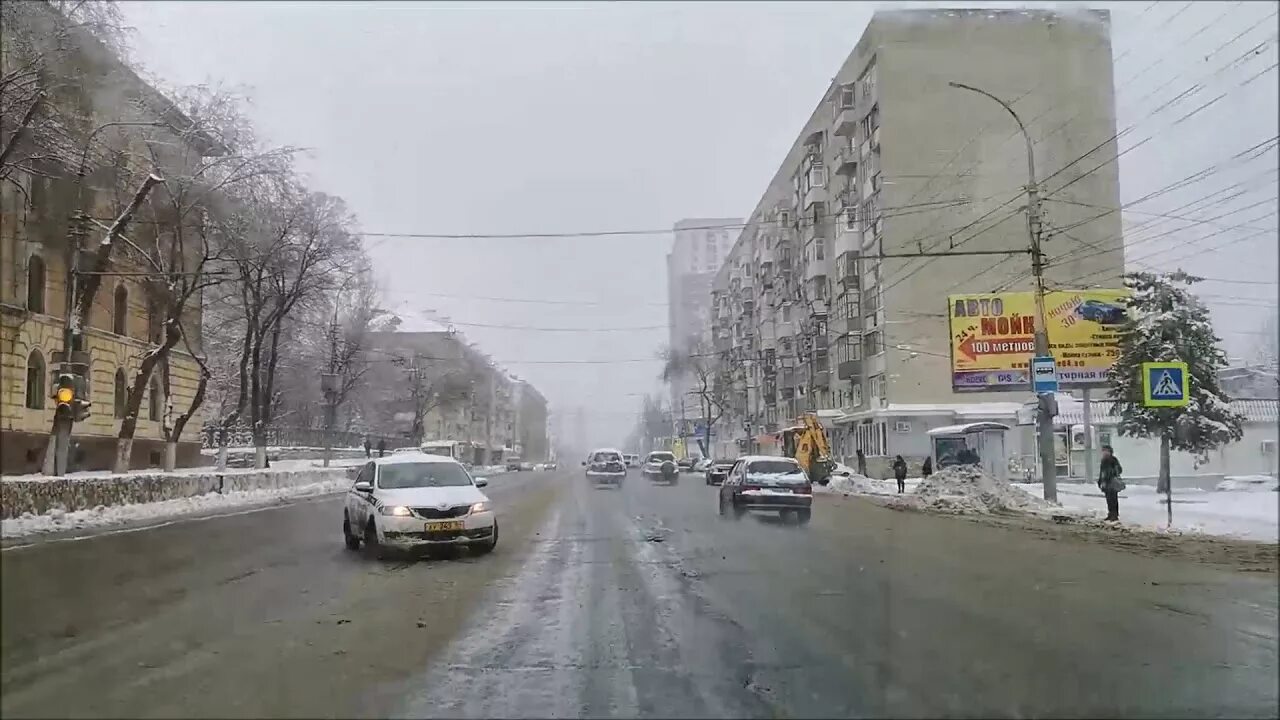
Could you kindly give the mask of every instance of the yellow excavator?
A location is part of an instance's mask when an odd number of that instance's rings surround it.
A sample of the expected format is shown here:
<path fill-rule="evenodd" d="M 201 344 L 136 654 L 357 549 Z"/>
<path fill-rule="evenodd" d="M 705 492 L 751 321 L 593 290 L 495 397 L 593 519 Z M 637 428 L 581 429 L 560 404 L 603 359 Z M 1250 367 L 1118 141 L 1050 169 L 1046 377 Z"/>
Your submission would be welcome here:
<path fill-rule="evenodd" d="M 816 415 L 809 413 L 802 416 L 801 424 L 781 431 L 783 454 L 796 459 L 809 476 L 811 482 L 826 485 L 835 466 L 826 434 Z"/>

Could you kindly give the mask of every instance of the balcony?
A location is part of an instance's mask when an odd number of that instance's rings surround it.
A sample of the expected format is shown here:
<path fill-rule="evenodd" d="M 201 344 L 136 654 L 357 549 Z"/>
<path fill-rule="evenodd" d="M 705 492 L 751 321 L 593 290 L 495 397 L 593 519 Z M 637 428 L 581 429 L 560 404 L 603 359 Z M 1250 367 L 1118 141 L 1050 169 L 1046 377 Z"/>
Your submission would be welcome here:
<path fill-rule="evenodd" d="M 831 378 L 831 374 L 829 370 L 821 370 L 813 374 L 812 385 L 815 387 L 822 388 L 829 387 Z"/>
<path fill-rule="evenodd" d="M 836 174 L 846 176 L 856 176 L 857 172 L 857 167 L 860 160 L 860 154 L 857 148 L 847 144 L 840 146 L 836 153 L 834 160 L 834 169 Z"/>
<path fill-rule="evenodd" d="M 803 207 L 807 209 L 813 206 L 815 202 L 825 201 L 828 196 L 827 190 L 825 186 L 811 186 L 806 192 L 803 199 Z"/>
<path fill-rule="evenodd" d="M 854 136 L 858 128 L 860 119 L 856 103 L 845 104 L 840 107 L 833 123 L 833 133 L 838 136 L 849 137 Z"/>
<path fill-rule="evenodd" d="M 828 302 L 826 298 L 811 299 L 809 303 L 808 303 L 810 315 L 814 317 L 824 317 L 828 315 Z"/>
<path fill-rule="evenodd" d="M 846 380 L 857 379 L 861 377 L 861 360 L 850 360 L 841 362 L 837 366 L 837 379 L 842 380 Z"/>
<path fill-rule="evenodd" d="M 827 264 L 825 260 L 812 259 L 804 266 L 804 273 L 803 277 L 805 281 L 813 281 L 818 278 L 825 278 L 827 271 Z"/>
<path fill-rule="evenodd" d="M 788 401 L 795 398 L 795 391 L 793 387 L 782 387 L 777 395 L 784 401 Z"/>

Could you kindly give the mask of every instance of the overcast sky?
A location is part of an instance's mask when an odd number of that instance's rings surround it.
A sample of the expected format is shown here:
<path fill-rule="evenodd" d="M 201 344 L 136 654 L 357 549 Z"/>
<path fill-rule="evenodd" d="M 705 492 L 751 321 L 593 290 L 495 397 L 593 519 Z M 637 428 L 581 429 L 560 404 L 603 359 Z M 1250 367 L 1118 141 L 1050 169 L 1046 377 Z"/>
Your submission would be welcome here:
<path fill-rule="evenodd" d="M 274 143 L 304 146 L 313 151 L 304 165 L 315 188 L 344 197 L 367 232 L 480 234 L 666 229 L 682 218 L 747 216 L 877 6 L 869 3 L 388 3 L 144 2 L 127 5 L 136 61 L 170 86 L 212 82 L 241 86 L 249 92 L 260 132 Z M 1121 143 L 1122 149 L 1153 137 L 1121 158 L 1122 201 L 1130 201 L 1213 164 L 1215 181 L 1140 206 L 1145 213 L 1166 213 L 1219 188 L 1242 182 L 1237 199 L 1200 218 L 1261 202 L 1260 206 L 1129 250 L 1131 269 L 1186 267 L 1219 280 L 1202 286 L 1231 354 L 1252 354 L 1261 325 L 1276 306 L 1277 251 L 1276 226 L 1276 153 L 1224 166 L 1234 153 L 1277 135 L 1276 3 L 1091 3 L 1112 10 L 1119 127 L 1142 121 Z M 558 411 L 586 405 L 591 443 L 621 443 L 631 426 L 641 393 L 655 389 L 660 363 L 651 359 L 666 337 L 665 264 L 669 233 L 608 238 L 540 239 L 369 239 L 367 244 L 392 305 L 413 329 L 416 317 L 438 311 L 510 369 L 540 387 Z M 1199 98 L 1224 97 L 1184 122 L 1142 120 L 1152 109 L 1198 81 L 1207 86 Z M 1125 214 L 1126 226 L 1158 219 L 1152 214 Z M 556 332 L 552 328 L 598 328 L 612 332 Z M 1185 240 L 1221 230 L 1198 245 Z M 508 302 L 480 298 L 533 299 L 541 302 Z M 1230 242 L 1222 251 L 1190 254 Z M 1249 220 L 1246 230 L 1225 227 Z"/>

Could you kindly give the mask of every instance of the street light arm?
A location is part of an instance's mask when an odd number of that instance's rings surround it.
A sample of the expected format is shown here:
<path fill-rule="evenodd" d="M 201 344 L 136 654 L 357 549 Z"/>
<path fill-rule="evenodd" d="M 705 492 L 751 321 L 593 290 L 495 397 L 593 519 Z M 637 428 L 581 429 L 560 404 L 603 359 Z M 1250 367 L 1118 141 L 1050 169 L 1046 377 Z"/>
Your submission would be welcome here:
<path fill-rule="evenodd" d="M 1034 164 L 1033 143 L 1025 125 L 1018 115 L 1009 104 L 992 94 L 979 88 L 952 81 L 947 84 L 955 88 L 968 90 L 982 95 L 994 101 L 1010 114 L 1017 124 L 1026 144 L 1028 168 L 1031 181 L 1034 185 L 1036 176 Z"/>

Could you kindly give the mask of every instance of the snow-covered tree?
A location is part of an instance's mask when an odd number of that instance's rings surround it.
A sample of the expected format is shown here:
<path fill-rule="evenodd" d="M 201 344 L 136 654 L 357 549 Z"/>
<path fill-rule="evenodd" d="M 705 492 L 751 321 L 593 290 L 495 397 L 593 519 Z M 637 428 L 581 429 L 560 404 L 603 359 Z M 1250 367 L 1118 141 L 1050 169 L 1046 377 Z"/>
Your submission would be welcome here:
<path fill-rule="evenodd" d="M 1213 329 L 1208 308 L 1188 288 L 1201 279 L 1180 271 L 1168 274 L 1128 273 L 1124 279 L 1130 292 L 1128 320 L 1120 333 L 1119 356 L 1110 373 L 1110 396 L 1121 419 L 1117 430 L 1122 436 L 1156 438 L 1160 439 L 1160 463 L 1158 491 L 1170 493 L 1170 450 L 1192 453 L 1203 460 L 1210 450 L 1241 439 L 1243 418 L 1229 408 L 1229 400 L 1218 383 L 1218 371 L 1228 363 Z M 1142 366 L 1143 362 L 1187 362 L 1189 374 L 1189 403 L 1182 407 L 1146 407 L 1143 403 Z"/>

